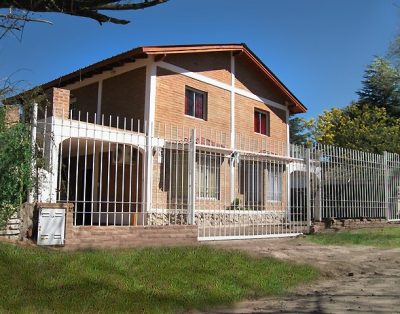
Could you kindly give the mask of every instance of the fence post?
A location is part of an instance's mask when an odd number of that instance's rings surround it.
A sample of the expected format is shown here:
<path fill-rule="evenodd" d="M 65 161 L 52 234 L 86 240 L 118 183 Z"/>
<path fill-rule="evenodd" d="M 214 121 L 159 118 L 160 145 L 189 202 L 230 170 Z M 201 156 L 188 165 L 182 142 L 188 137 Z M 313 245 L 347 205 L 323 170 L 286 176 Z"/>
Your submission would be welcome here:
<path fill-rule="evenodd" d="M 307 148 L 306 151 L 305 159 L 306 163 L 306 209 L 307 229 L 308 233 L 310 232 L 311 228 L 311 179 L 310 154 L 310 148 Z"/>
<path fill-rule="evenodd" d="M 384 165 L 383 163 L 384 177 L 384 194 L 385 212 L 386 220 L 388 220 L 392 217 L 390 217 L 389 191 L 389 180 L 388 161 L 388 152 L 386 151 L 384 151 L 383 155 L 383 159 Z"/>
<path fill-rule="evenodd" d="M 191 129 L 191 139 L 189 145 L 188 167 L 189 171 L 188 176 L 189 174 L 188 183 L 189 188 L 188 211 L 188 224 L 195 224 L 195 200 L 196 192 L 195 188 L 196 164 L 196 129 Z"/>

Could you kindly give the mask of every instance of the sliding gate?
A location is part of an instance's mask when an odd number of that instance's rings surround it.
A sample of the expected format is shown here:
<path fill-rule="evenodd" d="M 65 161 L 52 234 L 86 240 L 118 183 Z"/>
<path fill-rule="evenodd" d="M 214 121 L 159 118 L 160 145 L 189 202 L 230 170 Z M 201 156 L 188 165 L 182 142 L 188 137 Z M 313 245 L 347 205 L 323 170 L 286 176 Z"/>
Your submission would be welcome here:
<path fill-rule="evenodd" d="M 234 153 L 227 154 L 223 152 L 207 150 L 197 146 L 194 173 L 195 179 L 193 183 L 196 197 L 194 201 L 194 216 L 195 222 L 198 226 L 198 240 L 219 240 L 295 236 L 308 231 L 313 201 L 311 190 L 307 188 L 312 182 L 312 178 L 309 174 L 312 166 L 307 158 L 305 151 L 299 152 L 301 158 L 287 157 L 288 154 L 280 154 L 276 150 L 265 153 L 253 153 L 239 150 Z"/>

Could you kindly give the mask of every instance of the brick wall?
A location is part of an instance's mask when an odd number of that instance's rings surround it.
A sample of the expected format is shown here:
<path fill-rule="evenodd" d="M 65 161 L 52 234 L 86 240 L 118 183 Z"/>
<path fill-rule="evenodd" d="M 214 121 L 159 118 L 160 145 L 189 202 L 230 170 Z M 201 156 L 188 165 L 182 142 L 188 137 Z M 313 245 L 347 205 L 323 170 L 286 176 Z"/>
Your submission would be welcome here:
<path fill-rule="evenodd" d="M 48 112 L 48 116 L 62 117 L 66 119 L 68 119 L 70 107 L 70 91 L 65 89 L 57 88 L 52 88 L 52 89 L 48 91 L 48 98 L 50 102 L 51 105 Z"/>
<path fill-rule="evenodd" d="M 81 116 L 80 121 L 86 121 L 88 112 L 89 116 L 88 122 L 93 122 L 94 115 L 97 111 L 98 93 L 98 82 L 72 90 L 71 91 L 71 97 L 74 97 L 76 100 L 74 106 L 76 110 L 81 112 Z M 75 117 L 76 119 L 79 117 Z"/>
<path fill-rule="evenodd" d="M 230 92 L 222 89 L 187 77 L 183 75 L 174 73 L 158 68 L 157 73 L 155 124 L 177 125 L 187 127 L 188 131 L 192 128 L 214 130 L 218 132 L 225 132 L 227 139 L 226 146 L 229 146 L 230 128 Z M 236 94 L 235 101 L 235 123 L 236 131 L 248 139 L 259 141 L 266 141 L 270 140 L 285 143 L 287 138 L 286 112 L 258 101 Z M 230 53 L 219 53 L 217 58 L 212 54 L 195 54 L 190 59 L 190 55 L 168 56 L 165 61 L 202 74 L 230 85 L 230 72 L 227 64 L 230 60 Z M 236 86 L 277 102 L 284 104 L 285 99 L 283 93 L 252 64 L 243 57 L 239 56 L 236 63 L 237 73 Z M 206 121 L 185 115 L 185 90 L 186 86 L 206 92 L 208 100 Z M 270 136 L 259 135 L 254 132 L 254 108 L 270 112 L 270 126 L 271 132 Z M 209 64 L 205 61 L 209 59 Z"/>
<path fill-rule="evenodd" d="M 236 146 L 245 150 L 261 151 L 266 142 L 270 141 L 283 144 L 287 142 L 287 134 L 286 113 L 282 110 L 266 105 L 260 102 L 240 95 L 236 95 L 236 110 L 235 114 L 236 118 L 236 131 L 237 135 L 236 142 Z M 266 112 L 269 112 L 270 120 L 270 136 L 258 134 L 254 132 L 254 109 L 259 109 Z M 276 146 L 275 149 L 276 149 L 275 153 L 282 155 L 281 147 Z M 248 146 L 251 139 L 254 144 L 250 144 L 257 147 Z"/>
<path fill-rule="evenodd" d="M 157 73 L 156 103 L 155 114 L 155 124 L 161 123 L 168 126 L 172 125 L 189 128 L 194 128 L 206 130 L 212 129 L 216 131 L 225 132 L 229 137 L 230 111 L 230 92 L 202 82 L 162 69 L 158 68 Z M 185 115 L 185 86 L 206 92 L 208 100 L 207 111 L 207 120 L 200 119 Z M 200 132 L 196 135 L 200 137 Z"/>
<path fill-rule="evenodd" d="M 213 53 L 199 53 L 177 54 L 168 55 L 163 61 L 167 62 L 186 69 L 192 72 L 198 73 L 214 79 L 218 80 L 227 84 L 231 84 L 230 61 L 230 52 L 215 52 Z"/>
<path fill-rule="evenodd" d="M 113 125 L 115 125 L 117 115 L 121 118 L 119 127 L 123 128 L 124 124 L 123 118 L 127 118 L 127 129 L 131 129 L 130 120 L 133 119 L 134 125 L 133 127 L 135 131 L 137 127 L 137 120 L 141 120 L 142 125 L 143 124 L 145 104 L 145 94 L 146 72 L 145 66 L 137 69 L 103 80 L 102 108 L 101 110 L 105 117 L 105 124 L 108 125 L 108 121 L 110 114 L 114 119 Z"/>
<path fill-rule="evenodd" d="M 271 80 L 267 78 L 265 74 L 252 62 L 244 55 L 240 55 L 235 57 L 236 65 L 235 86 L 241 89 L 247 90 L 251 92 L 256 95 L 272 100 L 283 105 L 286 99 L 285 95 L 281 92 Z"/>
<path fill-rule="evenodd" d="M 160 227 L 134 226 L 73 226 L 73 209 L 70 205 L 67 210 L 65 236 L 65 244 L 64 249 L 68 250 L 87 249 L 123 248 L 151 246 L 165 246 L 188 245 L 197 244 L 197 226 L 189 225 L 164 226 Z"/>

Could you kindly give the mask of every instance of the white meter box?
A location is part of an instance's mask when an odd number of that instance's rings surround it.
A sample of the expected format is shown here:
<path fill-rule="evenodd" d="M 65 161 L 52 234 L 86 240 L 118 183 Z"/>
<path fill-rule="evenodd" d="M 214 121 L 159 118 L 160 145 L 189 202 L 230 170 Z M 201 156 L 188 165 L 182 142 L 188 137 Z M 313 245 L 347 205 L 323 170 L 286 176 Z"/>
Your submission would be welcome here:
<path fill-rule="evenodd" d="M 38 232 L 37 245 L 64 245 L 65 221 L 65 208 L 40 208 L 39 211 Z"/>

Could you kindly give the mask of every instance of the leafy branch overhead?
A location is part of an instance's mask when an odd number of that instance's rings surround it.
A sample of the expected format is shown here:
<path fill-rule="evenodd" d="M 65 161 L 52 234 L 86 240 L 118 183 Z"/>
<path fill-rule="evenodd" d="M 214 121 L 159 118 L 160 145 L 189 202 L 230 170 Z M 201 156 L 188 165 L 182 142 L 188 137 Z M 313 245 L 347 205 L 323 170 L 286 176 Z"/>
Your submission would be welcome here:
<path fill-rule="evenodd" d="M 9 9 L 8 14 L 0 14 L 0 18 L 9 22 L 8 24 L 2 23 L 0 25 L 1 29 L 9 27 L 15 30 L 20 30 L 24 27 L 17 23 L 22 21 L 29 22 L 33 21 L 40 22 L 51 22 L 39 19 L 28 18 L 28 14 L 33 12 L 40 13 L 60 13 L 89 18 L 98 21 L 100 24 L 108 22 L 116 24 L 128 24 L 129 20 L 118 19 L 99 12 L 100 11 L 114 10 L 115 11 L 144 9 L 150 7 L 167 2 L 169 0 L 143 0 L 139 2 L 129 1 L 83 0 L 39 0 L 35 1 L 29 0 L 8 0 L 0 1 L 0 9 Z"/>

